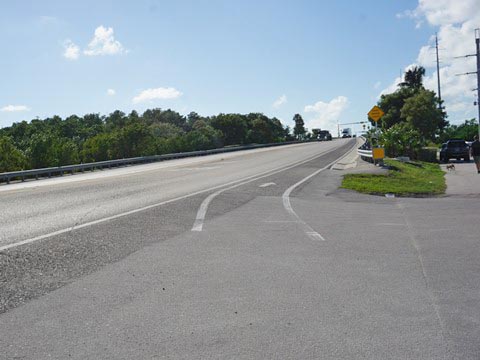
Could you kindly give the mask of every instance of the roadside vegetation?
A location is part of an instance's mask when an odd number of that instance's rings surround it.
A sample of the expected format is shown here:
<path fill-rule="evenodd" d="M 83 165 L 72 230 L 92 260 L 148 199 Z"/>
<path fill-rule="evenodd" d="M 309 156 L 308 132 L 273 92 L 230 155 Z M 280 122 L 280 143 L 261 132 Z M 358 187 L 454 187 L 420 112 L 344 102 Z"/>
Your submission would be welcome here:
<path fill-rule="evenodd" d="M 433 91 L 425 89 L 423 85 L 423 78 L 425 74 L 425 70 L 422 66 L 409 69 L 404 75 L 404 81 L 399 84 L 397 90 L 392 93 L 382 95 L 377 104 L 386 113 L 378 122 L 378 133 L 373 128 L 366 134 L 369 142 L 383 146 L 388 157 L 407 156 L 415 160 L 436 161 L 436 151 L 442 143 L 454 138 L 469 141 L 473 140 L 474 135 L 478 133 L 478 123 L 473 119 L 465 120 L 463 124 L 453 125 L 447 121 L 447 116 L 443 103 Z M 375 123 L 370 119 L 373 127 Z"/>
<path fill-rule="evenodd" d="M 447 116 L 442 107 L 442 103 L 433 91 L 425 89 L 423 85 L 423 78 L 426 70 L 422 67 L 413 67 L 404 74 L 404 81 L 399 84 L 397 90 L 392 93 L 382 95 L 377 104 L 386 113 L 378 122 L 379 132 L 370 131 L 369 135 L 373 143 L 377 143 L 385 148 L 386 155 L 391 157 L 402 156 L 408 156 L 413 159 L 418 159 L 422 148 L 428 143 L 435 142 L 448 126 Z"/>
<path fill-rule="evenodd" d="M 384 111 L 384 115 L 378 122 L 378 129 L 371 128 L 366 135 L 368 145 L 384 147 L 387 158 L 383 161 L 389 169 L 387 174 L 383 175 L 373 174 L 349 174 L 344 177 L 342 188 L 351 189 L 363 193 L 380 195 L 391 194 L 398 196 L 429 196 L 442 194 L 447 190 L 443 172 L 438 165 L 437 151 L 441 144 L 449 139 L 461 139 L 471 141 L 478 131 L 478 124 L 475 119 L 467 120 L 461 125 L 451 125 L 447 120 L 447 115 L 440 100 L 433 91 L 425 89 L 423 85 L 423 78 L 426 70 L 422 67 L 414 67 L 405 72 L 404 80 L 393 93 L 382 95 L 377 104 Z M 394 160 L 395 157 L 408 157 L 411 161 L 403 162 Z M 372 126 L 374 121 L 370 119 Z"/>
<path fill-rule="evenodd" d="M 157 109 L 147 109 L 142 115 L 133 110 L 129 115 L 117 110 L 105 117 L 98 114 L 89 114 L 82 116 L 73 115 L 63 119 L 59 116 L 16 123 L 9 127 L 0 129 L 0 172 L 50 167 L 133 157 L 211 149 L 225 146 L 242 145 L 254 143 L 271 143 L 307 139 L 311 136 L 304 127 L 304 121 L 298 113 L 294 117 L 296 126 L 293 130 L 283 126 L 279 119 L 268 117 L 260 113 L 238 114 L 220 114 L 215 116 L 203 117 L 194 112 L 184 116 L 172 110 Z"/>
<path fill-rule="evenodd" d="M 388 173 L 384 175 L 374 174 L 348 174 L 344 176 L 342 188 L 354 190 L 363 193 L 378 195 L 393 194 L 397 196 L 426 196 L 439 195 L 444 193 L 446 189 L 446 185 L 444 177 L 444 173 L 440 168 L 438 164 L 423 162 L 403 162 L 391 159 L 387 159 L 384 164 L 389 167 Z"/>

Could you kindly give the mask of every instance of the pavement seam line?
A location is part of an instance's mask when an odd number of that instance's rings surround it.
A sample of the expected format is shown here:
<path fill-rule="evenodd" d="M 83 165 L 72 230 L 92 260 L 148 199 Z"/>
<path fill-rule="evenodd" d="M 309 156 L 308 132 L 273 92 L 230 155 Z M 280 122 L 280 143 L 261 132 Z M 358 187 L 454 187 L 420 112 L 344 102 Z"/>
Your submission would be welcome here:
<path fill-rule="evenodd" d="M 258 174 L 242 179 L 233 181 L 229 183 L 198 191 L 164 201 L 128 211 L 82 224 L 72 226 L 46 234 L 37 236 L 32 238 L 19 241 L 8 245 L 0 246 L 0 251 L 3 251 L 20 246 L 36 242 L 44 239 L 63 234 L 86 227 L 91 226 L 112 220 L 144 211 L 178 201 L 201 194 L 214 190 L 249 179 L 249 178 L 258 176 Z M 335 150 L 336 149 L 325 151 L 310 158 L 304 162 L 310 161 L 318 157 Z M 276 170 L 274 169 L 265 173 L 269 173 Z M 299 165 L 298 163 L 293 166 Z M 279 173 L 282 170 L 278 170 Z"/>
<path fill-rule="evenodd" d="M 414 248 L 421 270 L 425 285 L 426 290 L 432 306 L 434 310 L 437 320 L 440 326 L 442 339 L 446 347 L 449 347 L 446 341 L 445 332 L 445 325 L 440 312 L 440 308 L 438 304 L 438 300 L 433 293 L 430 286 L 427 275 L 426 269 L 424 263 L 423 257 L 420 251 L 420 247 L 418 243 L 417 239 L 415 235 L 414 229 L 407 216 L 405 210 L 406 210 L 404 204 L 399 201 L 394 202 L 400 211 L 406 226 L 407 230 L 408 237 L 413 248 Z M 447 352 L 445 348 L 444 358 L 447 359 Z"/>
<path fill-rule="evenodd" d="M 198 232 L 202 232 L 205 218 L 209 205 L 213 199 L 225 191 L 229 190 L 263 178 L 271 176 L 298 166 L 310 161 L 312 161 L 319 157 L 332 152 L 337 149 L 331 149 L 333 150 L 328 150 L 307 159 L 297 163 L 285 167 L 280 169 L 272 170 L 268 173 L 264 173 L 260 176 L 248 180 L 220 190 L 216 192 L 209 195 L 201 204 L 199 208 L 193 225 L 191 231 Z M 350 152 L 348 150 L 347 154 Z M 344 154 L 342 157 L 346 156 Z"/>
<path fill-rule="evenodd" d="M 356 143 L 353 147 L 340 157 L 326 166 L 322 168 L 317 170 L 291 186 L 283 193 L 282 198 L 283 205 L 285 209 L 303 228 L 304 233 L 312 240 L 316 240 L 327 241 L 321 234 L 316 231 L 306 222 L 300 218 L 293 208 L 290 201 L 290 195 L 292 191 L 300 185 L 307 181 L 318 174 L 330 168 L 339 161 L 350 154 L 350 152 L 356 147 Z"/>

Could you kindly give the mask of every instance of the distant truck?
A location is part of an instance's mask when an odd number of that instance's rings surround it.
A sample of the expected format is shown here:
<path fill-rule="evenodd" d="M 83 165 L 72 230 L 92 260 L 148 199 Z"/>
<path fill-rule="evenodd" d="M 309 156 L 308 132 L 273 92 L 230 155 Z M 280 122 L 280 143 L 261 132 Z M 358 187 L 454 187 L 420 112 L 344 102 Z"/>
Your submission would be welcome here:
<path fill-rule="evenodd" d="M 351 138 L 352 136 L 352 132 L 351 128 L 346 128 L 342 129 L 341 137 L 344 138 Z"/>

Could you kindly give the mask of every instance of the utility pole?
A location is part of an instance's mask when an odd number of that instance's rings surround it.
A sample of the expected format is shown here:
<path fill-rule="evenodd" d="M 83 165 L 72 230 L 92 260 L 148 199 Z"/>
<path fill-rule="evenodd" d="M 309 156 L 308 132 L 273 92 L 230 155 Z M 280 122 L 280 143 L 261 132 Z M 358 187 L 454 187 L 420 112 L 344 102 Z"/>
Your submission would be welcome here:
<path fill-rule="evenodd" d="M 479 137 L 480 139 L 480 29 L 476 29 L 475 31 L 476 45 L 476 51 L 477 69 L 477 73 L 476 71 L 477 77 L 477 102 L 476 102 L 478 109 L 478 118 L 479 126 L 478 131 Z"/>
<path fill-rule="evenodd" d="M 438 41 L 438 37 L 436 33 L 435 43 L 436 47 L 436 56 L 437 74 L 438 93 L 439 103 L 439 109 L 442 109 L 441 96 L 440 76 L 439 57 Z"/>
<path fill-rule="evenodd" d="M 475 56 L 476 58 L 476 65 L 477 71 L 464 73 L 462 74 L 457 74 L 460 75 L 469 75 L 476 74 L 477 76 L 477 88 L 473 90 L 475 91 L 476 89 L 477 93 L 477 101 L 473 104 L 478 107 L 478 135 L 480 139 L 480 28 L 474 30 L 475 31 L 476 53 L 467 55 L 460 57 L 471 57 Z"/>

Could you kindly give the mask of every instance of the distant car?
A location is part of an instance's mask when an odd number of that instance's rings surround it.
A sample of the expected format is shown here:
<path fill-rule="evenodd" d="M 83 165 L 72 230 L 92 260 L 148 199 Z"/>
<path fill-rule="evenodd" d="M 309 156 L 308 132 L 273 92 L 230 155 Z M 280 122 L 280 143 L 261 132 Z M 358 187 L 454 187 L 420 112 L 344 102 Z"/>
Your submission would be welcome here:
<path fill-rule="evenodd" d="M 443 144 L 440 150 L 440 161 L 447 163 L 452 158 L 459 160 L 463 159 L 463 160 L 468 162 L 470 159 L 470 152 L 468 144 L 463 140 L 452 139 Z"/>

